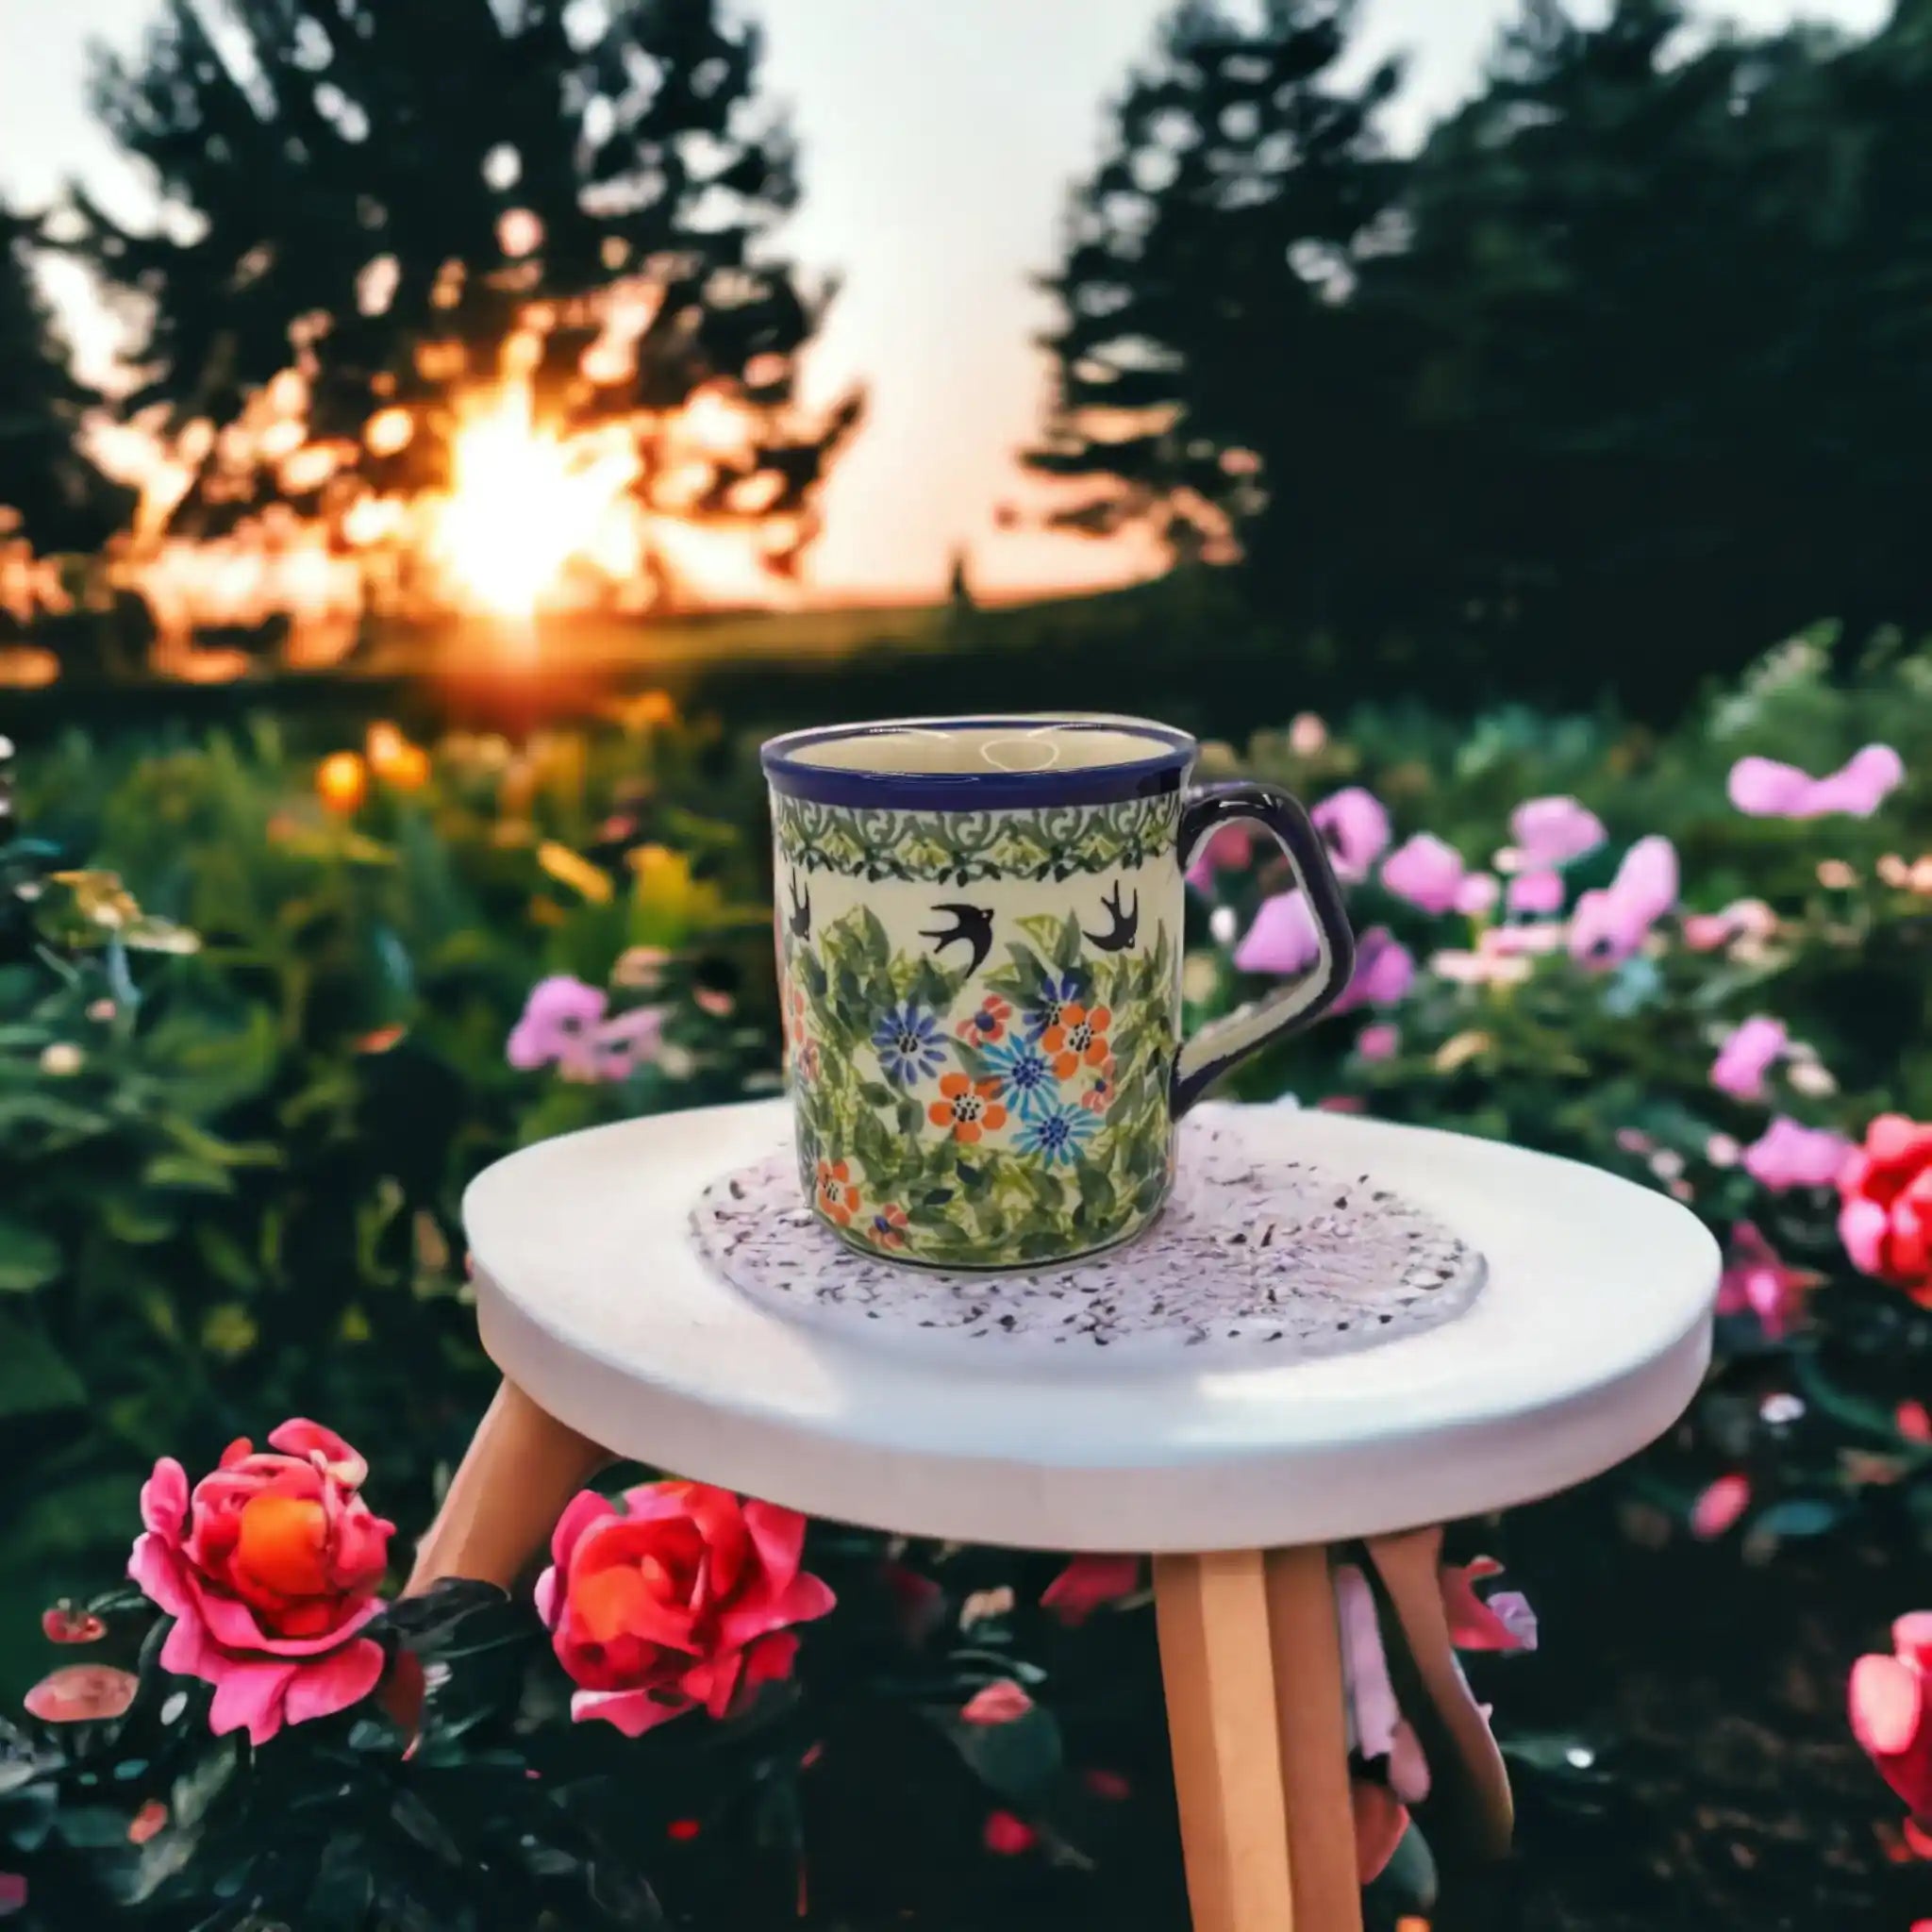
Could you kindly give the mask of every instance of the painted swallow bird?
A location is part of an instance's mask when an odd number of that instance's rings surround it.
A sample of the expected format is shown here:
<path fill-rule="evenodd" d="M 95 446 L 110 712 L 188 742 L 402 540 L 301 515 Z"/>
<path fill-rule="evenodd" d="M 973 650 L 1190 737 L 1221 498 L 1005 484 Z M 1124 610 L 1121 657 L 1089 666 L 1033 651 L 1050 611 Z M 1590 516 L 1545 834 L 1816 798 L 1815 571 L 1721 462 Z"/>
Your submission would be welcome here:
<path fill-rule="evenodd" d="M 1110 895 L 1101 900 L 1111 923 L 1108 932 L 1101 934 L 1088 932 L 1083 935 L 1098 949 L 1107 952 L 1117 952 L 1132 949 L 1138 936 L 1139 904 L 1137 888 L 1131 910 L 1123 908 L 1120 885 L 1116 883 Z"/>
<path fill-rule="evenodd" d="M 808 889 L 802 899 L 795 879 L 790 887 L 792 908 L 788 922 L 788 929 L 793 938 L 803 941 L 809 937 L 811 914 Z"/>
<path fill-rule="evenodd" d="M 979 969 L 991 949 L 992 939 L 993 909 L 957 903 L 934 905 L 930 909 L 934 914 L 948 916 L 954 923 L 950 929 L 922 931 L 920 936 L 934 941 L 931 951 L 938 956 L 956 943 L 965 943 L 972 951 L 965 976 L 970 979 Z"/>

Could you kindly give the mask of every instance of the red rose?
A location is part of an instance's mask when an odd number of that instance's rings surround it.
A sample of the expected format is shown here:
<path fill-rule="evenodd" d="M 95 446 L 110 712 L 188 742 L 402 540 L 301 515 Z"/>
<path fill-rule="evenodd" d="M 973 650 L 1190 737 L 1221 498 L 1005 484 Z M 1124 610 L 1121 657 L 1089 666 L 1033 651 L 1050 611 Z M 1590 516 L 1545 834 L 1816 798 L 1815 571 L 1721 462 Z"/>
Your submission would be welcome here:
<path fill-rule="evenodd" d="M 632 1489 L 620 1505 L 590 1491 L 578 1495 L 563 1513 L 553 1535 L 553 1564 L 539 1580 L 536 1602 L 562 1666 L 578 1688 L 571 1707 L 575 1719 L 603 1718 L 633 1737 L 701 1705 L 715 1719 L 732 1714 L 760 1683 L 789 1676 L 799 1642 L 789 1626 L 823 1616 L 835 1605 L 832 1591 L 800 1568 L 807 1520 L 798 1512 L 699 1483 L 671 1480 Z"/>
<path fill-rule="evenodd" d="M 381 1645 L 359 1632 L 381 1610 L 376 1590 L 384 1574 L 392 1524 L 374 1516 L 358 1492 L 367 1472 L 363 1459 L 334 1433 L 309 1421 L 282 1424 L 268 1439 L 275 1453 L 256 1453 L 245 1438 L 228 1446 L 218 1468 L 190 1490 L 182 1466 L 171 1457 L 159 1460 L 141 1495 L 145 1532 L 134 1545 L 128 1572 L 147 1595 L 176 1620 L 159 1657 L 163 1668 L 212 1683 L 211 1728 L 220 1735 L 245 1726 L 253 1742 L 262 1744 L 285 1724 L 323 1717 L 352 1706 L 373 1690 L 384 1664 Z"/>
<path fill-rule="evenodd" d="M 1858 1270 L 1904 1289 L 1920 1306 L 1932 1307 L 1932 1124 L 1921 1124 L 1894 1113 L 1872 1121 L 1863 1144 L 1848 1157 L 1837 1179 L 1841 1201 L 1838 1231 L 1848 1255 Z"/>

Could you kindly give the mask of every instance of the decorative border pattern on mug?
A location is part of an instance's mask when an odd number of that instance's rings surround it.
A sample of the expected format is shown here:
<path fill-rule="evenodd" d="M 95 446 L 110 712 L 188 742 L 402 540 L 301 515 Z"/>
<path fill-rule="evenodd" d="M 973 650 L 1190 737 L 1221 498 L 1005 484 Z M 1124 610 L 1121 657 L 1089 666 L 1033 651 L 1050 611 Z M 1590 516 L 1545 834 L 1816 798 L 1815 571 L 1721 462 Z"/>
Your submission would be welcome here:
<path fill-rule="evenodd" d="M 1006 964 L 970 978 L 917 952 L 894 951 L 879 917 L 863 906 L 831 922 L 808 948 L 789 948 L 783 999 L 789 1082 L 796 1098 L 801 1182 L 824 1217 L 853 1244 L 891 1257 L 954 1266 L 1008 1265 L 1070 1257 L 1133 1232 L 1158 1211 L 1171 1180 L 1172 942 L 1164 923 L 1136 952 L 1094 953 L 1075 919 L 1039 914 L 1016 922 L 1025 939 L 1008 943 Z"/>
<path fill-rule="evenodd" d="M 1174 850 L 1182 803 L 1177 789 L 1161 793 L 1106 805 L 1074 805 L 1024 810 L 940 811 L 852 808 L 774 792 L 772 802 L 777 849 L 790 865 L 799 869 L 874 881 L 900 880 L 958 886 L 992 879 L 1034 882 L 1137 867 Z"/>

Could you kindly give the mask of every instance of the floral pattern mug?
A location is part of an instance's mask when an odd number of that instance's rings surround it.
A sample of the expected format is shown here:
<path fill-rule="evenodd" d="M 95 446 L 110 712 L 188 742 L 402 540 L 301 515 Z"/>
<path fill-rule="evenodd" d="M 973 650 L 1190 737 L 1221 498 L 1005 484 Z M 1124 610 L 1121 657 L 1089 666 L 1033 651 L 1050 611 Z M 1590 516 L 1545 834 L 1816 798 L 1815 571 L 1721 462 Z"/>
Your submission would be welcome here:
<path fill-rule="evenodd" d="M 817 1213 L 846 1242 L 887 1258 L 950 1268 L 1014 1268 L 1056 1263 L 1128 1240 L 1154 1221 L 1172 1183 L 1174 1124 L 1215 1076 L 1268 1041 L 1312 1023 L 1346 986 L 1354 960 L 1351 930 L 1323 843 L 1298 802 L 1278 788 L 1246 782 L 1183 791 L 1197 747 L 1185 733 L 1143 720 L 1072 714 L 894 721 L 792 732 L 763 746 L 774 825 L 776 934 L 787 1063 L 803 1183 Z M 1307 895 L 1320 940 L 1319 960 L 1306 978 L 1179 1042 L 1184 869 L 1200 842 L 1235 819 L 1257 822 L 1279 841 Z"/>

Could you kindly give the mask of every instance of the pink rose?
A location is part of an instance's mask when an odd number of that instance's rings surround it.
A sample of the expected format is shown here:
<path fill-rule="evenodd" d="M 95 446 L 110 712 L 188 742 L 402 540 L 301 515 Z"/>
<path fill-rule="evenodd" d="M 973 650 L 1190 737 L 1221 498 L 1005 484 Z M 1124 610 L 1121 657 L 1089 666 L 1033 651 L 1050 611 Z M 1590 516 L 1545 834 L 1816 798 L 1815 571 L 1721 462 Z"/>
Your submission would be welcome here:
<path fill-rule="evenodd" d="M 801 1568 L 807 1519 L 796 1511 L 697 1482 L 665 1481 L 631 1489 L 619 1504 L 587 1491 L 570 1503 L 553 1532 L 553 1564 L 538 1581 L 536 1604 L 562 1667 L 578 1688 L 571 1704 L 575 1720 L 604 1719 L 632 1738 L 700 1706 L 714 1719 L 735 1714 L 760 1684 L 789 1677 L 799 1643 L 791 1626 L 826 1615 L 836 1601 L 829 1588 Z"/>
<path fill-rule="evenodd" d="M 342 1711 L 370 1693 L 382 1673 L 381 1645 L 359 1633 L 381 1610 L 375 1591 L 385 1571 L 392 1524 L 373 1515 L 358 1492 L 367 1472 L 362 1458 L 334 1433 L 311 1422 L 291 1419 L 270 1435 L 273 1453 L 257 1454 L 246 1438 L 230 1444 L 217 1469 L 190 1491 L 184 1470 L 173 1457 L 158 1460 L 141 1496 L 145 1533 L 135 1541 L 128 1573 L 148 1597 L 176 1620 L 159 1657 L 164 1669 L 202 1678 L 216 1688 L 209 1721 L 217 1735 L 245 1727 L 252 1741 L 260 1745 L 283 1726 Z"/>
<path fill-rule="evenodd" d="M 1932 1612 L 1920 1611 L 1900 1618 L 1893 1625 L 1894 1654 L 1862 1656 L 1854 1666 L 1847 1689 L 1853 1734 L 1889 1784 L 1920 1821 L 1932 1818 L 1932 1702 L 1927 1695 L 1927 1669 L 1932 1663 Z"/>

